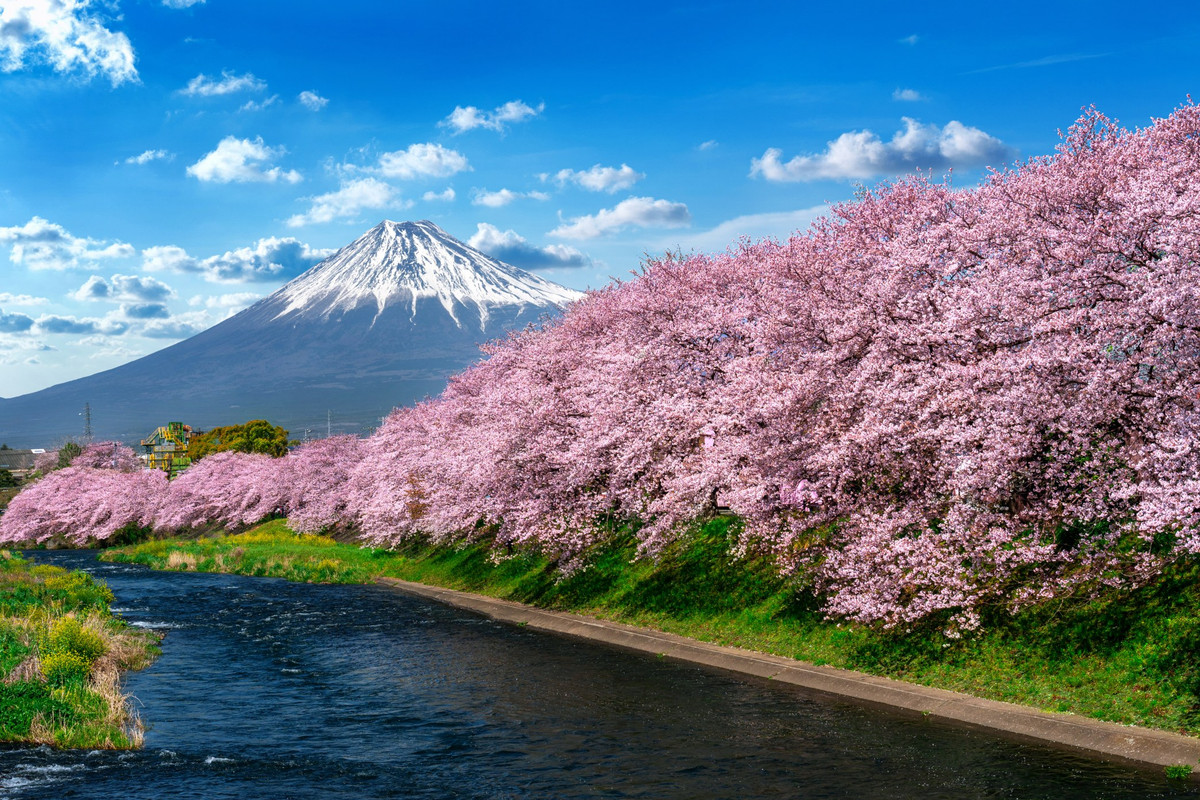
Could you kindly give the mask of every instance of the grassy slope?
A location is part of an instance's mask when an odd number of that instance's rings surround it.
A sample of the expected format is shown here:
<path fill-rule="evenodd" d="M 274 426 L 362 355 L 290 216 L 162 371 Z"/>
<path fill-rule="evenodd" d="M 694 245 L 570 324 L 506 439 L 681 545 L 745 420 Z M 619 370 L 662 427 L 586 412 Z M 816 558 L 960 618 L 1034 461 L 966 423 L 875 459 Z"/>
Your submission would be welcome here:
<path fill-rule="evenodd" d="M 36 565 L 0 550 L 0 742 L 42 743 L 64 748 L 132 748 L 141 744 L 141 727 L 120 691 L 119 670 L 142 668 L 158 654 L 154 634 L 132 630 L 108 611 L 113 596 L 107 586 L 82 573 L 45 565 Z"/>
<path fill-rule="evenodd" d="M 320 582 L 368 582 L 379 576 L 389 576 L 651 627 L 703 640 L 732 645 L 1037 707 L 1200 735 L 1200 577 L 1200 563 L 1193 559 L 1150 588 L 1102 601 L 1060 603 L 1014 617 L 999 612 L 987 621 L 984 635 L 951 644 L 935 629 L 885 633 L 824 620 L 811 596 L 775 573 L 767 562 L 730 556 L 728 521 L 716 520 L 699 529 L 656 561 L 635 559 L 632 539 L 594 554 L 587 569 L 563 580 L 543 558 L 521 553 L 495 564 L 482 544 L 450 549 L 414 541 L 395 551 L 363 549 L 324 538 L 292 535 L 281 521 L 268 522 L 242 535 L 195 541 L 156 541 L 105 553 L 105 559 L 143 562 L 155 568 L 199 569 Z"/>

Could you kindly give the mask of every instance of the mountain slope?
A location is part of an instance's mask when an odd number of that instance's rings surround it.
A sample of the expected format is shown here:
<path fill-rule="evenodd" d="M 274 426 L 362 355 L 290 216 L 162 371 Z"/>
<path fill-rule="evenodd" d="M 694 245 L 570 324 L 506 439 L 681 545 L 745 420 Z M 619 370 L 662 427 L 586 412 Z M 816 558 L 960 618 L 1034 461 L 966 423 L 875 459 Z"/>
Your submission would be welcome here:
<path fill-rule="evenodd" d="M 390 409 L 439 392 L 448 377 L 479 358 L 478 344 L 552 314 L 580 294 L 496 260 L 461 243 L 431 222 L 383 222 L 343 249 L 242 312 L 186 340 L 120 367 L 0 402 L 0 438 L 14 446 L 42 446 L 82 430 L 78 412 L 89 402 L 96 437 L 134 440 L 174 418 L 202 428 L 263 417 L 286 427 L 299 439 L 309 429 L 323 436 L 330 411 L 335 429 L 348 433 L 375 426 Z"/>

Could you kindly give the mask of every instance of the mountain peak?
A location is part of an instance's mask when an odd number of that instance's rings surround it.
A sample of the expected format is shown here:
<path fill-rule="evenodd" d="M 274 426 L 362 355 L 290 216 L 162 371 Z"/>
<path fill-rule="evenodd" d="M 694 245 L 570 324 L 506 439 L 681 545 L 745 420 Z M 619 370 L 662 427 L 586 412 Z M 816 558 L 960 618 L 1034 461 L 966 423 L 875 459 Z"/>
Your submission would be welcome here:
<path fill-rule="evenodd" d="M 274 308 L 276 318 L 292 314 L 328 316 L 374 304 L 376 317 L 390 307 L 404 306 L 414 318 L 421 298 L 435 298 L 461 326 L 457 309 L 468 305 L 477 309 L 481 325 L 486 326 L 489 309 L 498 306 L 534 306 L 548 309 L 562 307 L 582 295 L 486 255 L 457 239 L 429 220 L 398 222 L 385 219 L 350 244 L 295 279 L 262 302 Z"/>

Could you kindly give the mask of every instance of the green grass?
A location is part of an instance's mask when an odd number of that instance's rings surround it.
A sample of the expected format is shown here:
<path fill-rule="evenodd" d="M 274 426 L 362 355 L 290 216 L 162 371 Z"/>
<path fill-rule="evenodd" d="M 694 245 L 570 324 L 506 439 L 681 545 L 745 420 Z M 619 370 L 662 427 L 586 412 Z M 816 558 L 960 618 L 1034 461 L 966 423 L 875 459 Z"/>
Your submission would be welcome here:
<path fill-rule="evenodd" d="M 1179 563 L 1151 587 L 1097 601 L 1065 601 L 1012 616 L 1000 610 L 985 614 L 985 632 L 971 639 L 948 641 L 936 625 L 905 632 L 885 632 L 824 619 L 817 601 L 798 579 L 780 577 L 765 558 L 737 558 L 729 553 L 735 522 L 720 518 L 698 527 L 655 560 L 636 558 L 634 539 L 627 535 L 591 554 L 586 568 L 564 579 L 548 560 L 535 553 L 516 552 L 498 562 L 483 543 L 441 548 L 416 540 L 391 551 L 337 543 L 330 538 L 295 535 L 278 519 L 239 535 L 191 541 L 156 541 L 104 553 L 106 559 L 139 562 L 155 567 L 268 575 L 299 581 L 357 583 L 388 576 L 649 627 L 699 639 L 836 666 L 1040 708 L 1200 735 L 1200 560 Z"/>
<path fill-rule="evenodd" d="M 154 635 L 132 629 L 109 613 L 112 594 L 108 587 L 82 572 L 70 572 L 50 565 L 36 565 L 6 551 L 0 551 L 0 742 L 49 744 L 61 748 L 129 748 L 141 745 L 141 726 L 120 691 L 119 670 L 144 667 L 159 653 Z"/>

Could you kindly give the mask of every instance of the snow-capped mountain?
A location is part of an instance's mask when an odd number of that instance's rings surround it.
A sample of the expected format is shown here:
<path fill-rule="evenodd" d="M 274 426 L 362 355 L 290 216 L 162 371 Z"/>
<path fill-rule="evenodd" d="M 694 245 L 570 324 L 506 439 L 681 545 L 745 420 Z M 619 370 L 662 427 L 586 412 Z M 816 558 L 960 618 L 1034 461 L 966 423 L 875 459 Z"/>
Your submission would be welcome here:
<path fill-rule="evenodd" d="M 89 402 L 96 437 L 136 440 L 167 421 L 182 420 L 199 429 L 262 417 L 287 427 L 295 437 L 324 434 L 330 413 L 336 431 L 355 432 L 375 425 L 391 409 L 440 392 L 448 377 L 481 357 L 477 345 L 560 310 L 581 294 L 499 261 L 459 241 L 431 222 L 382 222 L 341 250 L 242 312 L 186 340 L 117 368 L 0 402 L 0 438 L 14 446 L 42 446 L 79 431 L 79 410 Z"/>
<path fill-rule="evenodd" d="M 420 299 L 433 298 L 456 320 L 455 308 L 461 304 L 473 305 L 485 322 L 490 307 L 509 306 L 560 307 L 579 297 L 579 293 L 499 261 L 457 240 L 430 221 L 399 223 L 385 220 L 343 249 L 284 286 L 264 303 L 278 309 L 277 317 L 298 314 L 328 317 L 373 304 L 379 315 L 389 307 L 407 307 L 413 315 Z"/>

